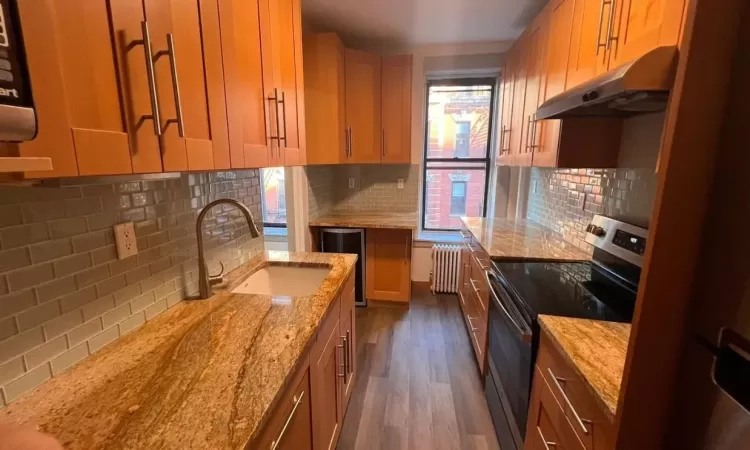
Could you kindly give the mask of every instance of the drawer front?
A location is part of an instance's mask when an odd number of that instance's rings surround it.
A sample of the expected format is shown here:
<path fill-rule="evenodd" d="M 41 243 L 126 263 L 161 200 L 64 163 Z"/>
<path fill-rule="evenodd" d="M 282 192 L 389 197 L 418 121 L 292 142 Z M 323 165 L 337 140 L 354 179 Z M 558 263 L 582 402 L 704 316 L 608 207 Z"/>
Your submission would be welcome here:
<path fill-rule="evenodd" d="M 584 447 L 589 450 L 601 450 L 614 448 L 614 427 L 581 379 L 552 344 L 546 334 L 542 333 L 537 360 L 537 365 L 553 394 L 563 408 L 565 414 Z"/>
<path fill-rule="evenodd" d="M 280 450 L 287 449 L 312 450 L 312 415 L 310 387 L 309 365 L 305 365 L 303 372 L 293 378 L 297 382 L 290 385 L 278 403 L 256 441 L 256 445 L 249 448 L 267 449 L 276 448 Z"/>
<path fill-rule="evenodd" d="M 471 260 L 471 267 L 470 286 L 475 296 L 476 296 L 477 304 L 486 320 L 489 297 L 489 287 L 485 273 L 488 266 L 480 263 L 476 257 L 476 251 L 474 256 Z"/>
<path fill-rule="evenodd" d="M 562 406 L 555 397 L 537 365 L 535 369 L 535 374 L 526 432 L 525 450 L 583 450 L 583 446 L 563 410 Z"/>

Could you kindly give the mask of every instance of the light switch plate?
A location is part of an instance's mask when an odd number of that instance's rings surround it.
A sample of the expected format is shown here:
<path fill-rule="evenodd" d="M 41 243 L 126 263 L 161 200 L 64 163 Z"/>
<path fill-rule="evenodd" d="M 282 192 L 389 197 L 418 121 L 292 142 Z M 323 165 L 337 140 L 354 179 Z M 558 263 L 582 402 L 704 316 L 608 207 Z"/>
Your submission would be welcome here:
<path fill-rule="evenodd" d="M 397 187 L 399 190 L 403 190 L 404 188 L 404 179 L 399 178 L 397 181 Z"/>
<path fill-rule="evenodd" d="M 348 182 L 349 189 L 354 189 L 355 187 L 355 178 L 353 177 L 349 177 L 349 184 Z"/>
<path fill-rule="evenodd" d="M 138 253 L 136 240 L 133 222 L 129 222 L 125 223 L 114 225 L 114 232 L 118 257 L 121 260 L 134 255 Z"/>

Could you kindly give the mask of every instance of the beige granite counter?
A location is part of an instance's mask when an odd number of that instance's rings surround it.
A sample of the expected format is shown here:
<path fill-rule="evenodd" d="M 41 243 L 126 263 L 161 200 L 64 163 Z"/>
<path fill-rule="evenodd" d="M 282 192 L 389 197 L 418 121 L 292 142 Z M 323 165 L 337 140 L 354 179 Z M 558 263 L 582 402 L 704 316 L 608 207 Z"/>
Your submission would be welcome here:
<path fill-rule="evenodd" d="M 334 213 L 310 220 L 309 226 L 322 227 L 341 227 L 364 228 L 412 229 L 417 229 L 418 220 L 416 213 Z"/>
<path fill-rule="evenodd" d="M 523 219 L 516 220 L 474 217 L 461 217 L 462 222 L 486 252 L 493 258 L 502 258 L 513 259 L 518 258 L 542 260 L 564 260 L 579 261 L 592 259 L 590 254 L 563 240 L 562 236 L 552 230 L 532 221 Z"/>
<path fill-rule="evenodd" d="M 538 321 L 541 327 L 548 335 L 555 346 L 580 376 L 595 399 L 599 402 L 602 409 L 613 423 L 615 417 L 624 368 L 631 328 L 631 324 L 599 321 L 593 320 L 540 315 Z"/>
<path fill-rule="evenodd" d="M 26 394 L 0 412 L 0 421 L 28 424 L 54 436 L 68 449 L 118 449 L 122 448 L 179 449 L 195 448 L 228 449 L 242 448 L 254 437 L 301 357 L 309 346 L 322 318 L 354 267 L 356 255 L 309 253 L 266 252 L 229 274 L 228 289 L 220 290 L 209 300 L 184 301 L 65 372 Z M 332 268 L 317 293 L 308 297 L 279 297 L 229 294 L 230 290 L 254 270 L 269 264 L 326 266 Z"/>

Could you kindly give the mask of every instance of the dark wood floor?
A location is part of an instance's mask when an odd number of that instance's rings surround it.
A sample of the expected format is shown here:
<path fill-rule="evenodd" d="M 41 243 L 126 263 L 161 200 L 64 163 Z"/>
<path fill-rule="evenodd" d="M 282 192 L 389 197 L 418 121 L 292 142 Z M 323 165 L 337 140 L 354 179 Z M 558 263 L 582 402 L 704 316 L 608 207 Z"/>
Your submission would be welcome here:
<path fill-rule="evenodd" d="M 444 295 L 436 297 L 422 289 L 415 289 L 410 309 L 380 308 L 358 308 L 356 319 L 358 373 L 338 444 L 338 450 L 363 449 L 499 449 L 470 342 L 456 297 Z"/>

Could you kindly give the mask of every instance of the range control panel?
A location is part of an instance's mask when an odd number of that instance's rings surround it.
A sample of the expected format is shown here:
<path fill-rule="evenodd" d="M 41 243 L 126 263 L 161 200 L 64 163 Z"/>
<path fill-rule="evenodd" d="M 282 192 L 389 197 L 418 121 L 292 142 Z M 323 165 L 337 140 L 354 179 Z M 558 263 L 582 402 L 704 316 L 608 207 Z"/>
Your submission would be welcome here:
<path fill-rule="evenodd" d="M 645 252 L 646 246 L 646 238 L 632 234 L 618 228 L 612 240 L 613 244 L 642 256 Z"/>

